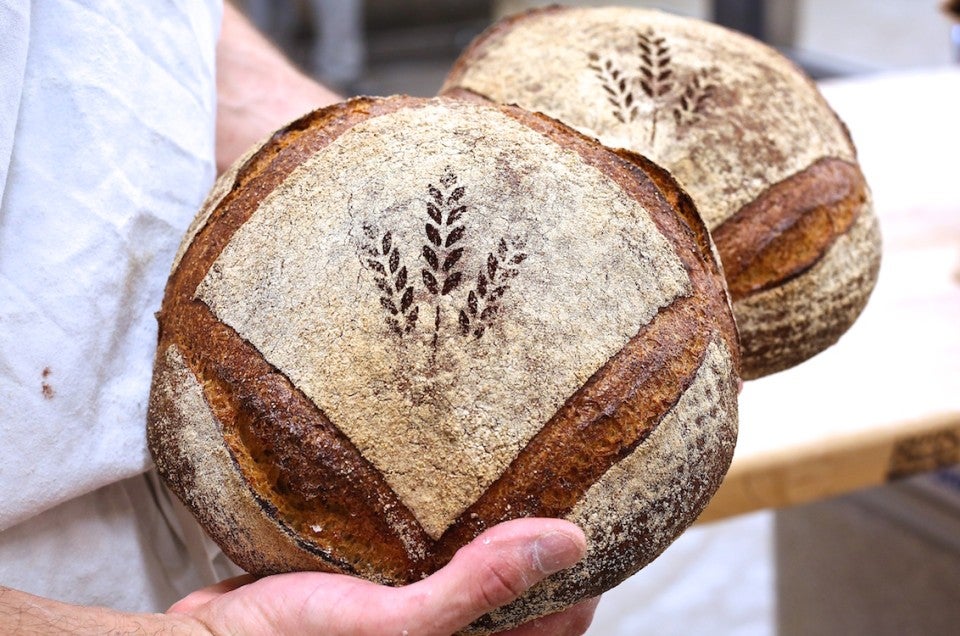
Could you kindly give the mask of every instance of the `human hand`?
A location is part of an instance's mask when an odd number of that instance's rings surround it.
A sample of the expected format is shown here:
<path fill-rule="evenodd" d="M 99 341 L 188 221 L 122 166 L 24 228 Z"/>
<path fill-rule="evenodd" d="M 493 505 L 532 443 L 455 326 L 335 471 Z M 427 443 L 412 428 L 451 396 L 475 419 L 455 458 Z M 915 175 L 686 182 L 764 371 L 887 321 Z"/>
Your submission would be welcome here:
<path fill-rule="evenodd" d="M 572 523 L 554 519 L 517 519 L 491 528 L 459 551 L 445 567 L 420 582 L 395 589 L 345 575 L 305 572 L 276 575 L 257 580 L 242 576 L 193 593 L 170 608 L 169 613 L 191 619 L 212 634 L 324 634 L 330 636 L 404 635 L 417 636 L 446 636 L 466 627 L 476 618 L 511 601 L 546 576 L 575 564 L 585 552 L 584 534 Z M 552 616 L 544 617 L 508 632 L 503 636 L 570 635 L 582 634 L 590 624 L 597 601 L 591 600 Z"/>

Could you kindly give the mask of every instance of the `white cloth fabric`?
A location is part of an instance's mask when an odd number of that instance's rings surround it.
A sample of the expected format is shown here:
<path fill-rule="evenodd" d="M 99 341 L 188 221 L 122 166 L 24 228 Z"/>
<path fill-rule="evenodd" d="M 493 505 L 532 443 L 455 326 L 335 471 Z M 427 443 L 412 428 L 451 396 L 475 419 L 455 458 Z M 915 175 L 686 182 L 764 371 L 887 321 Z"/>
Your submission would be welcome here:
<path fill-rule="evenodd" d="M 151 465 L 145 443 L 145 416 L 156 338 L 156 312 L 176 246 L 214 179 L 215 45 L 221 18 L 221 0 L 0 0 L 0 490 L 0 583 L 63 601 L 142 611 L 159 611 L 191 590 L 237 572 L 146 469 Z"/>
<path fill-rule="evenodd" d="M 229 561 L 193 520 L 189 513 L 160 483 L 154 472 L 150 471 L 65 502 L 0 533 L 0 584 L 41 596 L 79 605 L 102 606 L 124 611 L 145 612 L 163 611 L 190 592 L 241 573 L 240 569 Z"/>
<path fill-rule="evenodd" d="M 144 471 L 150 465 L 143 430 L 156 337 L 155 313 L 177 244 L 212 183 L 215 103 L 214 59 L 221 7 L 218 1 L 180 0 L 136 2 L 117 0 L 0 0 L 0 281 L 0 529 L 9 527 L 66 501 Z"/>
<path fill-rule="evenodd" d="M 0 0 L 0 88 L 0 165 L 0 202 L 3 194 L 18 114 L 26 60 L 30 17 L 30 3 L 21 1 Z"/>

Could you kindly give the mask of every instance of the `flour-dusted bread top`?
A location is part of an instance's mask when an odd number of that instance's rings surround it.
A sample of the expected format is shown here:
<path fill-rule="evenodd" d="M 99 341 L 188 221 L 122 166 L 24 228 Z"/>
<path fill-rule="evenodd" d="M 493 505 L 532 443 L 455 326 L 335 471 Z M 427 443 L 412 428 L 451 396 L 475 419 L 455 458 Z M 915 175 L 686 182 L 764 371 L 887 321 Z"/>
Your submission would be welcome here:
<path fill-rule="evenodd" d="M 715 239 L 724 264 L 744 342 L 744 373 L 751 378 L 794 365 L 835 341 L 855 319 L 872 289 L 879 263 L 879 235 L 867 190 L 848 132 L 808 78 L 788 60 L 760 42 L 709 23 L 649 10 L 618 8 L 553 8 L 524 13 L 491 27 L 459 58 L 443 89 L 450 95 L 479 96 L 549 114 L 612 147 L 626 148 L 646 156 L 668 169 L 691 195 Z M 807 297 L 787 300 L 800 311 L 773 334 L 757 321 L 776 320 L 776 309 L 760 314 L 740 308 L 740 300 L 775 289 L 833 257 L 847 261 L 840 281 L 821 281 L 825 287 L 807 284 Z M 836 242 L 859 223 L 857 260 L 841 254 Z M 819 316 L 825 306 L 830 319 Z"/>
<path fill-rule="evenodd" d="M 692 290 L 679 258 L 638 202 L 621 196 L 621 187 L 597 170 L 585 170 L 579 156 L 507 116 L 467 107 L 446 118 L 447 104 L 401 110 L 362 122 L 302 163 L 298 171 L 262 200 L 256 212 L 238 229 L 197 290 L 195 295 L 326 413 L 379 471 L 428 533 L 435 539 L 497 478 L 562 403 L 664 307 Z M 463 479 L 449 479 L 452 464 Z"/>
<path fill-rule="evenodd" d="M 306 568 L 352 573 L 393 585 L 416 580 L 440 566 L 484 528 L 512 517 L 538 515 L 573 518 L 585 526 L 593 551 L 578 578 L 558 579 L 477 629 L 498 629 L 597 593 L 597 579 L 610 586 L 652 559 L 700 512 L 728 466 L 735 436 L 738 346 L 723 281 L 707 233 L 687 197 L 665 173 L 639 157 L 615 153 L 555 121 L 514 108 L 399 97 L 356 100 L 312 114 L 278 133 L 219 183 L 180 252 L 159 318 L 161 331 L 150 417 L 150 443 L 160 471 L 231 557 L 255 574 Z"/>

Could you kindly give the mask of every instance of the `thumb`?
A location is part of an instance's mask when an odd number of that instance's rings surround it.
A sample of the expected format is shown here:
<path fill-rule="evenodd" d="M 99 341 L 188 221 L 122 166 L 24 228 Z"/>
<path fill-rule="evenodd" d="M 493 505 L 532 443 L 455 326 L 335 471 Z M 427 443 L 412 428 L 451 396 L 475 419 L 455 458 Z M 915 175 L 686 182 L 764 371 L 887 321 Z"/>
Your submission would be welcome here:
<path fill-rule="evenodd" d="M 484 614 L 514 600 L 535 584 L 549 575 L 572 566 L 582 558 L 586 549 L 586 542 L 582 531 L 572 523 L 556 519 L 528 519 L 511 520 L 488 530 L 460 550 L 446 566 L 422 581 L 397 590 L 408 597 L 407 602 L 420 606 L 422 611 L 413 613 L 417 624 L 406 627 L 409 633 L 448 634 L 458 631 Z"/>

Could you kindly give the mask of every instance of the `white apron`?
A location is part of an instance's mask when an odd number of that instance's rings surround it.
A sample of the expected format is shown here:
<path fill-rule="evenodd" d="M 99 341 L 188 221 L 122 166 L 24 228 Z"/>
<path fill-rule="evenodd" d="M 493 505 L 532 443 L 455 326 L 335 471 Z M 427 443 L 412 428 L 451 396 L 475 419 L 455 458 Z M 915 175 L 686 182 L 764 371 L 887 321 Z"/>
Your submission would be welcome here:
<path fill-rule="evenodd" d="M 154 317 L 178 242 L 214 179 L 215 47 L 222 11 L 219 0 L 0 0 L 0 489 L 0 583 L 73 602 L 91 602 L 126 609 L 159 609 L 196 581 L 192 574 L 177 578 L 180 529 L 163 527 L 164 495 L 142 473 L 151 466 L 145 442 L 145 416 L 157 330 Z"/>

